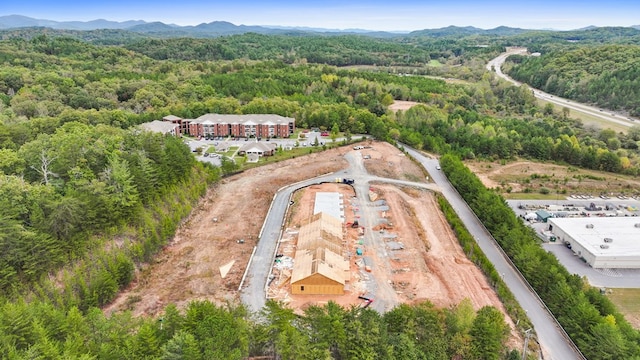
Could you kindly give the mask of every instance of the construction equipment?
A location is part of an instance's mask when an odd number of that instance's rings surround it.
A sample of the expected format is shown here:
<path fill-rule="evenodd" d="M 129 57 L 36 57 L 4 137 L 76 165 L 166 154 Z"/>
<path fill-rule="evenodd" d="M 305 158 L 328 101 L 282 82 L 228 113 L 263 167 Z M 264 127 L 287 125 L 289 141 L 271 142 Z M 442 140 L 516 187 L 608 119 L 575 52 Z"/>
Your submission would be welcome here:
<path fill-rule="evenodd" d="M 350 185 L 354 184 L 355 180 L 350 178 L 336 178 L 335 181 L 337 183 L 341 183 L 345 184 Z"/>
<path fill-rule="evenodd" d="M 358 298 L 364 300 L 364 302 L 361 306 L 361 308 L 365 308 L 369 307 L 374 300 L 370 298 L 363 296 L 358 296 Z"/>

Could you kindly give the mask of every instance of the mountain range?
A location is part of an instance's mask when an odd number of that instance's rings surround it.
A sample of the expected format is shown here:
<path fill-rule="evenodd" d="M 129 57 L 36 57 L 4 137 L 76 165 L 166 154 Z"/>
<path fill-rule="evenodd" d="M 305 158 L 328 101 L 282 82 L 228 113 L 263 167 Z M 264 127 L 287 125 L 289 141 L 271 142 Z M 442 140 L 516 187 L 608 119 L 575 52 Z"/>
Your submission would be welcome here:
<path fill-rule="evenodd" d="M 72 30 L 85 31 L 103 29 L 124 30 L 142 34 L 169 37 L 183 36 L 188 37 L 213 37 L 246 33 L 251 32 L 260 34 L 301 35 L 310 33 L 339 34 L 359 34 L 377 37 L 392 37 L 400 35 L 426 35 L 435 37 L 451 35 L 471 35 L 476 34 L 499 35 L 514 35 L 532 30 L 530 29 L 511 28 L 503 26 L 486 30 L 470 26 L 464 27 L 453 26 L 437 29 L 427 29 L 410 32 L 395 32 L 375 31 L 359 29 L 348 29 L 342 30 L 318 28 L 271 26 L 245 25 L 237 25 L 224 21 L 215 21 L 194 26 L 181 26 L 173 24 L 167 24 L 160 22 L 148 22 L 141 20 L 132 20 L 121 22 L 100 19 L 89 21 L 58 21 L 42 19 L 37 19 L 20 15 L 0 16 L 0 30 L 41 27 L 62 30 Z M 640 24 L 631 27 L 640 31 Z"/>

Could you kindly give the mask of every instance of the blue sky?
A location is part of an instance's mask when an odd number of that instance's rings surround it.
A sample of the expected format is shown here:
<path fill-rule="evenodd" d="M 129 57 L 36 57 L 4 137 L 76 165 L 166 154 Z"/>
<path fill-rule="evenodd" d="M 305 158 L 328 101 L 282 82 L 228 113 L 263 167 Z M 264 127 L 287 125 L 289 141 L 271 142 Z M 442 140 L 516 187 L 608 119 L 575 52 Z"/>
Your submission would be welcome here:
<path fill-rule="evenodd" d="M 600 26 L 628 26 L 640 24 L 640 1 L 624 0 L 597 1 L 589 0 L 551 0 L 525 1 L 449 0 L 351 0 L 299 1 L 283 0 L 274 1 L 242 0 L 211 1 L 201 0 L 129 0 L 94 1 L 90 0 L 1 0 L 0 15 L 18 14 L 36 18 L 60 21 L 105 19 L 116 21 L 132 20 L 159 21 L 181 25 L 193 25 L 214 21 L 228 21 L 238 25 L 271 25 L 316 27 L 336 29 L 358 28 L 371 30 L 402 31 L 438 28 L 451 25 L 476 27 L 487 29 L 503 25 L 520 28 L 569 30 L 591 25 Z"/>

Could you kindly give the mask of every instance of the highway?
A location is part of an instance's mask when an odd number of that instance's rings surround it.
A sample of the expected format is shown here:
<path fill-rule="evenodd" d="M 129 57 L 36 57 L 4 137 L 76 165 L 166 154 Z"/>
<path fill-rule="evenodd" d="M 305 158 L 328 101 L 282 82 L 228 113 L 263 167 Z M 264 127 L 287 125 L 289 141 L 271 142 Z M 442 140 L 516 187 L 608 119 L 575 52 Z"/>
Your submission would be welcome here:
<path fill-rule="evenodd" d="M 539 99 L 582 113 L 610 122 L 629 127 L 636 125 L 636 119 L 595 107 L 579 103 L 549 94 L 537 89 L 533 89 L 534 96 Z M 514 48 L 501 54 L 487 63 L 486 68 L 490 71 L 495 71 L 497 76 L 508 81 L 517 86 L 523 84 L 511 78 L 502 72 L 501 67 L 509 56 L 518 54 L 523 55 L 527 54 L 527 48 Z"/>
<path fill-rule="evenodd" d="M 584 359 L 568 338 L 551 313 L 533 290 L 529 286 L 470 208 L 450 183 L 442 171 L 435 169 L 438 164 L 438 160 L 426 156 L 412 148 L 403 145 L 408 154 L 417 160 L 431 175 L 433 180 L 465 225 L 469 232 L 473 234 L 479 246 L 498 272 L 502 275 L 503 279 L 521 306 L 525 310 L 533 325 L 545 359 L 565 360 L 570 359 Z"/>

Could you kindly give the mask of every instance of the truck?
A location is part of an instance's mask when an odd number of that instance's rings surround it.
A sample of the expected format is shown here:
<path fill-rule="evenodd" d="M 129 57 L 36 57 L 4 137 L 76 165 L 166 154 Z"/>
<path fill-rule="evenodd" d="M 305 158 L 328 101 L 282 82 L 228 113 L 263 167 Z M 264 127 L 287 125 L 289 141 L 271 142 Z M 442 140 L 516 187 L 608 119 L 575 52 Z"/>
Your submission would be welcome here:
<path fill-rule="evenodd" d="M 350 178 L 336 178 L 335 182 L 337 183 L 341 183 L 345 184 L 350 185 L 354 184 L 355 180 Z"/>

